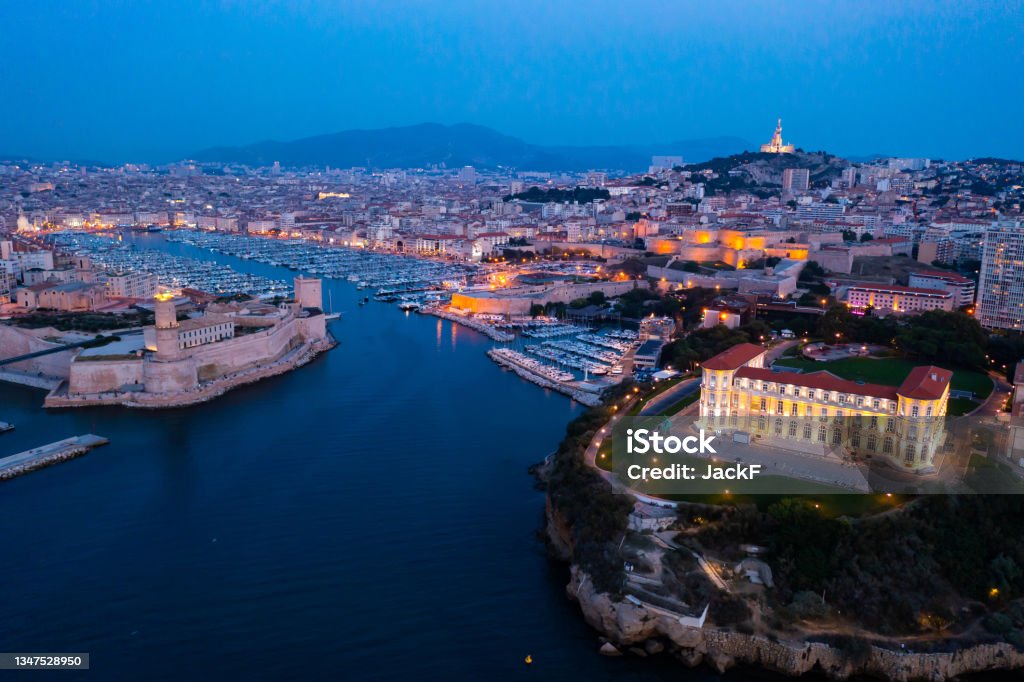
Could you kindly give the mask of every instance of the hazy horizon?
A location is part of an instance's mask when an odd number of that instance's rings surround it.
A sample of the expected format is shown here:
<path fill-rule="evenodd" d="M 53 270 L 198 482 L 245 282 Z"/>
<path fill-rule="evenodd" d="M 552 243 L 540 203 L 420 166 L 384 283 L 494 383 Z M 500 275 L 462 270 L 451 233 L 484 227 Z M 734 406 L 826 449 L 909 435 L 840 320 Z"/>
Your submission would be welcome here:
<path fill-rule="evenodd" d="M 786 139 L 803 148 L 860 157 L 878 154 L 958 159 L 983 156 L 1024 157 L 1024 127 L 1019 116 L 1024 16 L 1021 3 L 983 4 L 910 2 L 884 7 L 861 3 L 818 5 L 788 2 L 721 3 L 685 6 L 672 3 L 631 8 L 606 1 L 572 5 L 387 2 L 272 2 L 255 9 L 244 3 L 145 5 L 123 2 L 59 3 L 45 13 L 23 2 L 0 8 L 11 68 L 0 72 L 0 83 L 11 104 L 0 122 L 0 154 L 38 158 L 165 162 L 184 158 L 204 148 L 290 140 L 353 129 L 372 129 L 432 122 L 479 124 L 538 145 L 646 145 L 688 139 L 736 137 L 755 145 L 768 140 L 777 117 L 783 117 Z"/>

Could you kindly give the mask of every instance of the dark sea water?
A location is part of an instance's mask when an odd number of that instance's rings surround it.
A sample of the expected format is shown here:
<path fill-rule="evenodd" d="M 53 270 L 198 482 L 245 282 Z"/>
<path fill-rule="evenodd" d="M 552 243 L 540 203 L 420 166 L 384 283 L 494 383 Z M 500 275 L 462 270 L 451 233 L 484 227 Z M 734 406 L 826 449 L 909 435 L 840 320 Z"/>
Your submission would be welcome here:
<path fill-rule="evenodd" d="M 342 320 L 330 324 L 340 346 L 303 368 L 195 407 L 164 411 L 101 408 L 43 411 L 43 391 L 0 383 L 0 420 L 14 422 L 17 430 L 0 436 L 0 456 L 73 435 L 95 432 L 112 442 L 83 457 L 0 484 L 0 652 L 90 652 L 90 672 L 24 673 L 20 679 L 185 680 L 577 680 L 644 681 L 717 679 L 666 661 L 601 658 L 596 637 L 564 594 L 565 568 L 548 560 L 537 537 L 544 502 L 526 469 L 553 450 L 579 406 L 502 371 L 483 355 L 492 342 L 469 330 L 380 303 L 357 307 L 355 290 L 348 282 L 326 281 Z M 148 237 L 136 238 L 147 247 L 218 260 L 252 272 L 289 279 L 294 273 Z"/>

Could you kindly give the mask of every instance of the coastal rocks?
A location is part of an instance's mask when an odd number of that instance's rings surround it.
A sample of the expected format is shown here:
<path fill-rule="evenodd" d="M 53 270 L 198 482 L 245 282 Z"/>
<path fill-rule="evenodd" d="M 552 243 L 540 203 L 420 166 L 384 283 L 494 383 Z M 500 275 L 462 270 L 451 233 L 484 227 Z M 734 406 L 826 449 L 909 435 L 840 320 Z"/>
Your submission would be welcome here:
<path fill-rule="evenodd" d="M 710 624 L 700 628 L 683 625 L 678 619 L 628 600 L 622 600 L 596 590 L 589 576 L 573 564 L 566 592 L 568 597 L 578 602 L 585 621 L 602 635 L 602 641 L 620 652 L 641 649 L 649 654 L 668 653 L 689 668 L 704 665 L 720 673 L 739 666 L 756 667 L 791 676 L 799 676 L 813 671 L 837 680 L 868 676 L 896 682 L 938 681 L 980 672 L 1024 669 L 1024 653 L 1007 643 L 981 644 L 949 652 L 919 653 L 868 646 L 853 655 L 822 642 L 785 641 L 718 628 Z M 558 555 L 571 554 L 571 530 L 548 502 L 547 534 Z"/>
<path fill-rule="evenodd" d="M 605 656 L 614 657 L 622 656 L 622 653 L 619 649 L 609 642 L 605 642 L 599 649 L 599 653 Z"/>
<path fill-rule="evenodd" d="M 648 639 L 644 644 L 644 649 L 647 654 L 651 655 L 655 655 L 664 651 L 665 649 L 664 645 L 659 640 L 653 639 Z"/>
<path fill-rule="evenodd" d="M 545 513 L 547 520 L 545 528 L 549 549 L 554 556 L 563 561 L 567 562 L 571 560 L 573 548 L 571 537 L 571 531 L 568 525 L 553 507 L 549 497 L 545 497 Z"/>
<path fill-rule="evenodd" d="M 0 459 L 0 481 L 7 480 L 15 477 L 87 454 L 92 449 L 108 443 L 108 439 L 98 436 L 89 434 L 69 438 Z"/>
<path fill-rule="evenodd" d="M 953 652 L 919 653 L 892 650 L 871 646 L 855 658 L 822 642 L 785 642 L 708 626 L 701 628 L 683 626 L 675 619 L 663 614 L 655 614 L 629 601 L 617 601 L 609 595 L 595 591 L 589 578 L 574 566 L 571 570 L 572 579 L 567 589 L 569 596 L 578 601 L 585 620 L 607 639 L 602 651 L 610 644 L 618 651 L 641 647 L 649 654 L 667 652 L 687 666 L 705 665 L 720 673 L 739 666 L 753 666 L 796 677 L 815 670 L 839 681 L 856 676 L 871 676 L 895 682 L 914 682 L 920 680 L 947 680 L 957 676 L 986 671 L 1024 668 L 1024 653 L 1005 643 L 978 645 Z"/>

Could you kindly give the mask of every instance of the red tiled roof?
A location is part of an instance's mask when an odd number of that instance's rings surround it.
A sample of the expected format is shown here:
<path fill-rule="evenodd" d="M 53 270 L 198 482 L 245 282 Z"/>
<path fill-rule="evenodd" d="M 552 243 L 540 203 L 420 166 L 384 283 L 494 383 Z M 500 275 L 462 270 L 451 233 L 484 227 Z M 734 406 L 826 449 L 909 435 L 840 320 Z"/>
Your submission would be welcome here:
<path fill-rule="evenodd" d="M 743 343 L 732 347 L 725 351 L 707 360 L 703 365 L 704 369 L 717 370 L 734 370 L 739 368 L 765 351 L 765 348 L 759 345 L 748 343 Z"/>
<path fill-rule="evenodd" d="M 931 295 L 943 297 L 950 296 L 949 292 L 942 290 L 913 287 L 909 287 L 900 285 L 888 285 L 865 283 L 856 283 L 849 286 L 849 290 L 857 290 L 887 293 L 896 293 L 926 295 Z"/>
<path fill-rule="evenodd" d="M 934 400 L 940 398 L 945 391 L 950 385 L 953 373 L 948 370 L 933 366 L 919 366 L 914 368 L 900 386 L 898 390 L 899 394 L 909 399 Z"/>
<path fill-rule="evenodd" d="M 974 281 L 959 274 L 942 271 L 930 270 L 922 270 L 911 273 L 912 275 L 921 276 L 938 279 L 953 283 L 970 283 Z"/>
<path fill-rule="evenodd" d="M 842 379 L 826 371 L 819 371 L 807 373 L 789 372 L 776 372 L 767 368 L 759 368 L 743 367 L 736 372 L 735 377 L 786 384 L 817 390 L 830 391 L 894 400 L 898 400 L 898 392 L 896 387 L 886 386 L 876 384 L 864 383 Z"/>

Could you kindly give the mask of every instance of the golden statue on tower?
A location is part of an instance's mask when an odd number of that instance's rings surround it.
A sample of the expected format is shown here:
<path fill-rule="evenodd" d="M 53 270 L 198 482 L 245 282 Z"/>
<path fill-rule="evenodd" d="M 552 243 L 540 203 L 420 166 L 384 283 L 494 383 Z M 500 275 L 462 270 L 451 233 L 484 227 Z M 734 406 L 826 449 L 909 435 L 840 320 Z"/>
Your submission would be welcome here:
<path fill-rule="evenodd" d="M 781 118 L 779 118 L 775 132 L 771 139 L 770 143 L 761 145 L 759 150 L 763 153 L 788 154 L 794 153 L 795 149 L 794 144 L 784 144 L 782 137 L 782 125 Z"/>

